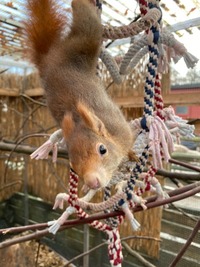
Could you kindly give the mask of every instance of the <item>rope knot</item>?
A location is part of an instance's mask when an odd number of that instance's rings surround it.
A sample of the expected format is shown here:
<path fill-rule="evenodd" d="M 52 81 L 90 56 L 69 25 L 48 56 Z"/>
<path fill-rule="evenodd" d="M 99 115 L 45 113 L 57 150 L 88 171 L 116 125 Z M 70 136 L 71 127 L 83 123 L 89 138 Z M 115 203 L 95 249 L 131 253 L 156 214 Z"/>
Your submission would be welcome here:
<path fill-rule="evenodd" d="M 170 157 L 169 152 L 173 152 L 173 141 L 171 135 L 169 131 L 162 120 L 157 116 L 155 116 L 153 121 L 152 119 L 151 122 L 149 133 L 150 148 L 148 149 L 151 151 L 153 160 L 153 165 L 156 169 L 161 168 L 162 168 L 162 156 L 166 162 L 168 161 Z"/>

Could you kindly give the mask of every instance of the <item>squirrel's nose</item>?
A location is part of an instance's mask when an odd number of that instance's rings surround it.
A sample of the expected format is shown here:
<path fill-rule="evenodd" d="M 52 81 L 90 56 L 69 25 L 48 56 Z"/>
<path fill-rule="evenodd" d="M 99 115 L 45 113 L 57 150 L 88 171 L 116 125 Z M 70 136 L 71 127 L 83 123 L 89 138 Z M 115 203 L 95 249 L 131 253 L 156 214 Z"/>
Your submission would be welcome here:
<path fill-rule="evenodd" d="M 99 179 L 100 180 L 97 173 L 86 173 L 88 174 L 84 175 L 84 181 L 87 186 L 91 189 L 96 189 L 100 188 L 100 183 Z"/>

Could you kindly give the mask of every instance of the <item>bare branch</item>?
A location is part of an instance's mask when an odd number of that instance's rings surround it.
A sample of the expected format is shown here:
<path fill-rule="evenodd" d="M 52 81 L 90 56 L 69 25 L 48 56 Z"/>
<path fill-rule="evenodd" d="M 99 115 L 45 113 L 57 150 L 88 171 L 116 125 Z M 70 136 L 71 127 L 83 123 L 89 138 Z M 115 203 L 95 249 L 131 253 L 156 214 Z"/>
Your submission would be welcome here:
<path fill-rule="evenodd" d="M 47 107 L 47 104 L 39 101 L 34 100 L 33 98 L 28 96 L 29 95 L 23 94 L 21 94 L 19 95 L 31 101 L 32 102 L 41 106 Z"/>
<path fill-rule="evenodd" d="M 130 254 L 139 260 L 144 266 L 149 267 L 157 267 L 149 262 L 137 252 L 131 249 L 129 245 L 125 242 L 122 242 L 122 244 L 129 254 Z"/>
<path fill-rule="evenodd" d="M 36 149 L 36 147 L 32 147 L 27 145 L 14 144 L 12 143 L 0 142 L 0 150 L 5 151 L 12 151 L 18 153 L 28 154 L 28 155 L 33 153 Z M 60 157 L 68 159 L 68 155 L 64 149 L 59 149 L 58 153 L 58 157 Z M 32 137 L 36 137 L 41 136 L 39 137 L 50 136 L 47 134 L 31 134 L 33 135 L 29 135 L 28 138 Z M 51 153 L 50 154 L 51 156 Z"/>
<path fill-rule="evenodd" d="M 13 144 L 13 143 L 0 142 L 0 150 L 5 151 L 13 151 L 18 153 L 29 154 L 33 153 L 35 149 L 37 148 L 26 145 Z M 183 180 L 200 180 L 200 174 L 193 174 L 179 173 L 175 173 L 167 171 L 163 169 L 159 169 L 161 170 L 157 170 L 156 174 L 171 178 L 175 178 Z M 176 164 L 192 169 L 196 168 L 194 169 L 199 172 L 200 172 L 200 169 L 196 167 L 191 165 L 192 164 L 188 164 L 172 159 L 169 160 L 169 161 Z M 66 151 L 63 149 L 59 149 L 58 153 L 58 157 L 64 158 L 68 159 L 68 155 Z M 32 135 L 24 136 L 26 137 L 24 138 L 49 136 L 48 134 L 33 134 Z"/>
<path fill-rule="evenodd" d="M 104 242 L 103 242 L 96 246 L 86 252 L 80 254 L 68 261 L 67 264 L 62 267 L 70 267 L 70 263 L 74 262 L 76 260 L 85 256 L 105 245 L 107 245 L 107 241 L 106 241 Z M 129 240 L 130 239 L 141 239 L 152 240 L 160 242 L 161 240 L 159 239 L 147 236 L 129 236 L 127 237 L 121 238 L 121 241 Z"/>
<path fill-rule="evenodd" d="M 62 179 L 57 173 L 55 168 L 51 160 L 49 158 L 48 160 L 48 165 L 52 174 L 53 174 L 56 179 L 56 180 L 58 183 L 63 189 L 63 191 L 64 189 L 66 193 L 68 193 L 68 189 Z"/>
<path fill-rule="evenodd" d="M 200 168 L 197 167 L 187 163 L 176 160 L 171 158 L 170 160 L 169 158 L 169 162 L 172 163 L 185 167 L 191 169 L 200 173 Z"/>
<path fill-rule="evenodd" d="M 182 213 L 183 215 L 189 218 L 195 222 L 196 222 L 199 220 L 197 219 L 198 217 L 194 215 L 192 215 L 186 212 L 181 208 L 178 207 L 172 203 L 171 204 L 174 208 L 175 209 Z"/>
<path fill-rule="evenodd" d="M 9 187 L 13 186 L 17 184 L 22 184 L 23 182 L 23 181 L 19 179 L 15 181 L 13 181 L 10 183 L 6 184 L 1 187 L 0 186 L 0 191 L 2 191 Z"/>
<path fill-rule="evenodd" d="M 188 197 L 200 192 L 200 182 L 193 183 L 195 184 L 185 186 L 185 187 L 178 189 L 169 192 L 169 198 L 157 201 L 156 200 L 156 196 L 148 198 L 146 206 L 149 209 L 156 207 L 157 207 L 171 203 Z M 121 215 L 124 215 L 123 211 L 112 211 L 114 212 L 106 213 L 98 213 L 90 216 L 86 218 L 80 219 L 69 220 L 65 222 L 63 226 L 58 230 L 60 231 L 69 228 L 75 225 L 79 225 L 92 222 L 95 220 L 100 220 Z M 0 248 L 2 248 L 10 246 L 14 244 L 19 243 L 38 238 L 44 236 L 49 233 L 47 228 L 44 230 L 36 231 L 35 233 L 31 234 L 19 238 L 3 241 L 5 242 L 0 243 Z M 0 233 L 4 234 L 13 232 L 17 232 L 18 227 L 14 228 L 2 229 L 1 228 Z M 133 210 L 133 212 L 137 212 L 142 210 L 142 206 L 136 206 Z M 47 223 L 45 224 L 38 224 L 39 228 L 43 228 L 48 227 Z M 26 226 L 23 228 L 27 230 L 27 227 Z M 22 226 L 20 229 L 23 230 Z"/>
<path fill-rule="evenodd" d="M 173 261 L 170 265 L 169 267 L 175 267 L 178 262 L 179 262 L 183 255 L 186 251 L 187 249 L 190 245 L 198 232 L 198 231 L 200 228 L 200 219 L 199 219 L 194 228 L 191 234 L 186 242 L 182 248 Z"/>
<path fill-rule="evenodd" d="M 163 169 L 159 169 L 161 170 L 157 170 L 156 174 L 159 175 L 170 178 L 173 179 L 171 178 L 176 178 L 182 180 L 200 180 L 200 174 L 191 174 L 185 173 L 181 172 L 183 173 L 173 172 L 167 171 Z"/>

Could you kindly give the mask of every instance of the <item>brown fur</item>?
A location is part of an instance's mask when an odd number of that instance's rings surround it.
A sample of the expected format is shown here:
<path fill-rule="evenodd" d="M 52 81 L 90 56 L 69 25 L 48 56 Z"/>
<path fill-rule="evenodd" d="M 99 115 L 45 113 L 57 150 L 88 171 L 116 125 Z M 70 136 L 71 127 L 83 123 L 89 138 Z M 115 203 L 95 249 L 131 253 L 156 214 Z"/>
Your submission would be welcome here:
<path fill-rule="evenodd" d="M 26 30 L 30 46 L 32 59 L 38 68 L 46 93 L 49 108 L 53 116 L 62 128 L 67 145 L 71 165 L 78 175 L 83 178 L 88 187 L 95 188 L 106 185 L 109 181 L 122 159 L 127 156 L 133 144 L 133 136 L 130 128 L 119 109 L 112 101 L 106 93 L 99 80 L 96 76 L 96 66 L 101 45 L 102 39 L 102 27 L 94 6 L 90 0 L 73 0 L 72 4 L 73 12 L 73 20 L 70 32 L 67 37 L 62 37 L 61 34 L 65 21 L 65 17 L 60 9 L 55 0 L 28 0 L 28 10 L 30 15 L 29 22 L 26 23 Z M 101 144 L 108 150 L 103 156 L 99 151 Z"/>

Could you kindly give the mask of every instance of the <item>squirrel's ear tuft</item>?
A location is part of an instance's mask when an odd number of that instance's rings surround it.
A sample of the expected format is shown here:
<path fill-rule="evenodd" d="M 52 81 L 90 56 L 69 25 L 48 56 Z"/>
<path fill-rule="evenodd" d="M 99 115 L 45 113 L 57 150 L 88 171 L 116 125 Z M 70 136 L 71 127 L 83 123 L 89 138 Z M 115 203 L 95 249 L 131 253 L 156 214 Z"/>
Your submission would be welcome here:
<path fill-rule="evenodd" d="M 92 130 L 97 134 L 103 136 L 108 136 L 108 133 L 103 122 L 92 112 L 91 111 L 87 106 L 80 102 L 78 102 L 77 107 L 78 112 L 80 116 L 84 122 L 86 126 Z"/>
<path fill-rule="evenodd" d="M 63 119 L 62 124 L 63 135 L 66 140 L 68 140 L 68 139 L 72 132 L 74 128 L 74 123 L 72 115 L 73 114 L 69 112 L 67 113 L 66 113 Z"/>

